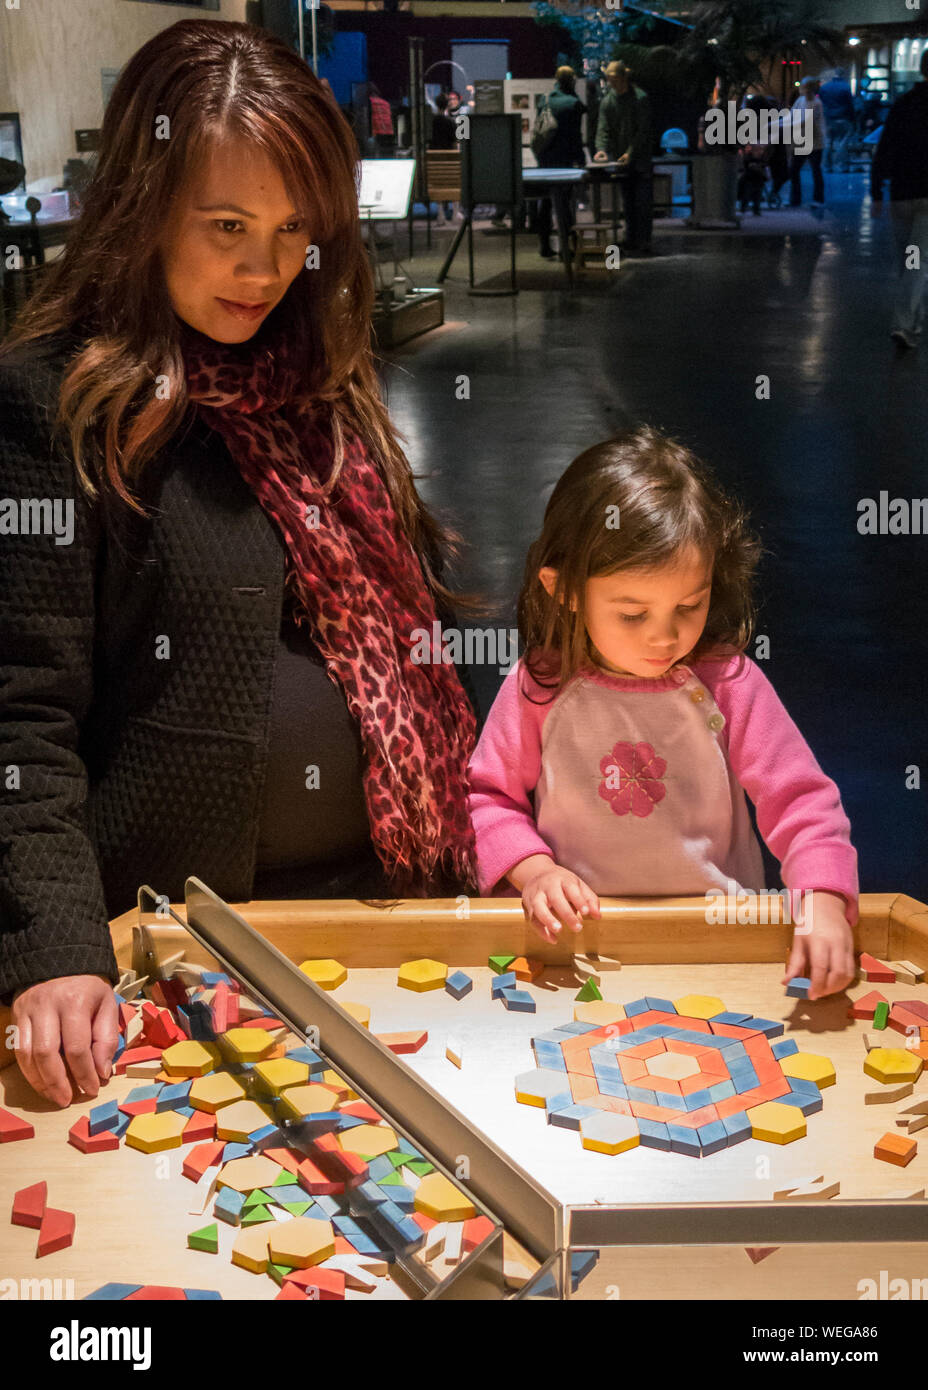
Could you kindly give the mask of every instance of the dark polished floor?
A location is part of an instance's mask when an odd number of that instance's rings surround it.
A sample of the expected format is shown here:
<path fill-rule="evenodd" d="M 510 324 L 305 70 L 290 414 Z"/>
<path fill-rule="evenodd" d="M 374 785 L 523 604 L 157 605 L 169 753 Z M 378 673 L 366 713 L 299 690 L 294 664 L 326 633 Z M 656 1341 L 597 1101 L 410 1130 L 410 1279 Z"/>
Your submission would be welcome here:
<path fill-rule="evenodd" d="M 510 626 L 526 549 L 536 535 L 551 486 L 576 453 L 635 421 L 652 422 L 692 446 L 746 502 L 768 552 L 761 570 L 759 632 L 769 636 L 771 655 L 764 668 L 824 768 L 837 781 L 852 824 L 864 891 L 905 891 L 928 902 L 928 535 L 859 535 L 858 502 L 881 492 L 911 500 L 928 496 L 928 346 L 900 358 L 888 338 L 893 272 L 889 220 L 872 221 L 862 203 L 863 177 L 830 178 L 824 223 L 807 214 L 807 235 L 738 237 L 676 232 L 656 239 L 659 255 L 565 294 L 559 268 L 539 260 L 533 239 L 521 241 L 518 264 L 546 289 L 525 290 L 515 299 L 475 298 L 466 293 L 466 257 L 462 248 L 447 287 L 447 326 L 391 354 L 385 371 L 389 401 L 428 502 L 459 526 L 472 548 L 458 579 L 484 588 L 499 606 L 499 624 Z M 450 234 L 442 232 L 406 266 L 418 284 L 431 283 Z M 506 240 L 477 235 L 477 281 L 505 269 Z M 493 668 L 473 671 L 484 709 L 489 708 L 500 679 Z M 755 377 L 770 376 L 771 400 L 755 399 Z M 455 380 L 470 377 L 470 400 L 455 399 Z M 915 766 L 924 788 L 906 789 Z"/>

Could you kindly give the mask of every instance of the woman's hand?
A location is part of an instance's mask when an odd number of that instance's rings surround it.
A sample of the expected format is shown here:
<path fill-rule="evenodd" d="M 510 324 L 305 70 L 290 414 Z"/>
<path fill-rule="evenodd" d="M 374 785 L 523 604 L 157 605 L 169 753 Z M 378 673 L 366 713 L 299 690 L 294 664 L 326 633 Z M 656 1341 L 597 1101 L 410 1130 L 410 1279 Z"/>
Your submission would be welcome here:
<path fill-rule="evenodd" d="M 15 1050 L 21 1072 L 36 1091 L 63 1108 L 73 1100 L 72 1080 L 86 1096 L 96 1097 L 101 1082 L 109 1079 L 118 1038 L 118 1009 L 112 985 L 105 977 L 94 975 L 74 975 L 42 982 L 18 992 L 12 1003 L 12 1023 L 19 1030 Z"/>
<path fill-rule="evenodd" d="M 802 921 L 797 923 L 783 985 L 796 976 L 810 978 L 809 998 L 813 999 L 840 992 L 854 979 L 856 973 L 852 932 L 845 915 L 845 899 L 839 895 L 822 890 L 804 895 L 807 903 L 811 897 L 811 909 Z"/>
<path fill-rule="evenodd" d="M 562 926 L 571 926 L 576 933 L 582 930 L 584 916 L 599 918 L 601 914 L 598 897 L 578 875 L 557 865 L 548 855 L 534 855 L 518 864 L 508 875 L 510 882 L 521 891 L 523 908 L 530 923 L 544 940 L 550 943 L 556 941 Z"/>

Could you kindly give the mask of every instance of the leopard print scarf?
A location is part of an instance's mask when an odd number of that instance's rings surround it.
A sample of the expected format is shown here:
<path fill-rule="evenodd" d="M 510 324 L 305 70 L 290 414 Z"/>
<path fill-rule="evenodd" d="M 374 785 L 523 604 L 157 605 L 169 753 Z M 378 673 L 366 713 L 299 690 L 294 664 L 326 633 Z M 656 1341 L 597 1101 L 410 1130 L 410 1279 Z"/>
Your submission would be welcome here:
<path fill-rule="evenodd" d="M 287 581 L 296 620 L 309 622 L 331 680 L 340 685 L 360 732 L 365 761 L 364 786 L 373 845 L 395 893 L 407 896 L 441 895 L 475 883 L 475 844 L 467 806 L 467 766 L 476 739 L 476 720 L 453 665 L 414 663 L 410 656 L 415 628 L 431 631 L 437 613 L 418 559 L 397 518 L 384 478 L 359 438 L 346 437 L 343 469 L 330 496 L 320 483 L 332 472 L 332 439 L 319 423 L 286 407 L 298 378 L 284 343 L 257 340 L 241 346 L 222 344 L 191 330 L 182 337 L 189 397 L 210 427 L 222 436 L 245 480 L 286 541 Z"/>

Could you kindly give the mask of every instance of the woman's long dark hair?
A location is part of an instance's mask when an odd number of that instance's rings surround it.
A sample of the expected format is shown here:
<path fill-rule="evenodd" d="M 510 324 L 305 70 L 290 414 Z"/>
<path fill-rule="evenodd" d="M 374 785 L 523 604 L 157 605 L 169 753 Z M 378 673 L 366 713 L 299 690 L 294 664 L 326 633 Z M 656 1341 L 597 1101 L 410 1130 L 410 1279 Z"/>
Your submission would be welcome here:
<path fill-rule="evenodd" d="M 63 333 L 78 334 L 77 349 L 62 382 L 55 426 L 69 443 L 81 484 L 90 495 L 106 489 L 141 511 L 135 492 L 145 466 L 190 416 L 179 321 L 172 308 L 159 250 L 167 220 L 189 178 L 215 141 L 242 137 L 274 162 L 319 251 L 319 268 L 301 271 L 269 318 L 305 367 L 303 390 L 293 405 L 320 412 L 336 444 L 330 487 L 341 469 L 346 429 L 359 436 L 378 462 L 403 528 L 421 560 L 433 595 L 465 612 L 483 611 L 480 601 L 445 588 L 434 569 L 460 549 L 460 536 L 437 522 L 417 495 L 411 470 L 381 397 L 370 341 L 373 281 L 359 226 L 355 138 L 329 92 L 294 51 L 262 28 L 241 23 L 190 19 L 169 26 L 136 51 L 120 75 L 106 111 L 97 165 L 69 244 L 24 308 L 0 350 Z"/>

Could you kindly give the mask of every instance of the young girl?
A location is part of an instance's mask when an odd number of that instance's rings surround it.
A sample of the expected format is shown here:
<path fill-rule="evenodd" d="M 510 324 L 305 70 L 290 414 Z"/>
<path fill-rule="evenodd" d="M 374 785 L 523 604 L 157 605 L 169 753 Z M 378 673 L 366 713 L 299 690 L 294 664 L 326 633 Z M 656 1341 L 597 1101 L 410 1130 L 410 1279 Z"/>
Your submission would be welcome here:
<path fill-rule="evenodd" d="M 530 549 L 518 610 L 524 655 L 502 684 L 470 765 L 470 808 L 476 836 L 480 893 L 521 894 L 526 915 L 545 940 L 553 941 L 564 924 L 580 931 L 584 915 L 600 916 L 598 895 L 679 895 L 763 890 L 763 865 L 744 794 L 754 802 L 760 833 L 780 862 L 786 888 L 811 892 L 784 978 L 810 976 L 810 998 L 842 990 L 854 975 L 852 928 L 857 918 L 856 856 L 837 788 L 823 772 L 759 666 L 744 655 L 754 619 L 750 585 L 760 552 L 739 506 L 724 496 L 704 468 L 689 452 L 646 426 L 591 448 L 574 460 L 551 494 L 540 537 Z"/>

